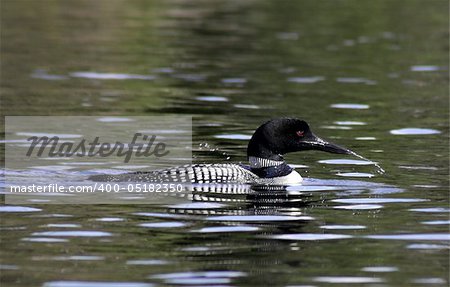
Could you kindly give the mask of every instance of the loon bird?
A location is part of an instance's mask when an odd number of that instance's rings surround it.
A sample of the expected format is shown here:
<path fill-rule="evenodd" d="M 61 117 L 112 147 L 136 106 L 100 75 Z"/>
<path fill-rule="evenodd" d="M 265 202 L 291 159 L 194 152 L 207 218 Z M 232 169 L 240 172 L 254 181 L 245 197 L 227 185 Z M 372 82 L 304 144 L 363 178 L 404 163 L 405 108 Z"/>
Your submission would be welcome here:
<path fill-rule="evenodd" d="M 253 184 L 270 184 L 277 185 L 298 183 L 302 181 L 300 174 L 287 164 L 283 158 L 284 154 L 298 151 L 311 150 L 318 150 L 340 154 L 355 154 L 350 150 L 326 141 L 313 134 L 305 121 L 293 118 L 279 118 L 270 120 L 256 129 L 248 144 L 247 153 L 249 165 L 227 163 L 223 164 L 201 164 L 185 165 L 177 167 L 153 171 L 132 173 L 117 175 L 95 175 L 88 178 L 93 181 L 116 182 L 183 183 L 230 183 Z"/>

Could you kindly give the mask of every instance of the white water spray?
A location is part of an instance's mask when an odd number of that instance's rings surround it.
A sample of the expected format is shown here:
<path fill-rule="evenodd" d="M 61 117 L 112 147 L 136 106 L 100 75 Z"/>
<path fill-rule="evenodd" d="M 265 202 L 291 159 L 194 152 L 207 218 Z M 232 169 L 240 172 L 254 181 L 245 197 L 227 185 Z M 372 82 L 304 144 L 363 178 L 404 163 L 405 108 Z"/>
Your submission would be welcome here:
<path fill-rule="evenodd" d="M 351 150 L 351 154 L 363 160 L 371 163 L 377 168 L 377 172 L 380 174 L 384 174 L 385 172 L 385 171 L 379 164 L 368 159 L 352 151 Z"/>

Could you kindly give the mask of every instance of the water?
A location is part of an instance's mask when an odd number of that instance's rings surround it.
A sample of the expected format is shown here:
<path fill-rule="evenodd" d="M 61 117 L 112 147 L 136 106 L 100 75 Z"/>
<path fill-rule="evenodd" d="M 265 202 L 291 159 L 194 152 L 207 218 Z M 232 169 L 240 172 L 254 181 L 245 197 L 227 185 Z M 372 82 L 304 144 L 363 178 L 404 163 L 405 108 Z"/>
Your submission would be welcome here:
<path fill-rule="evenodd" d="M 230 1 L 198 2 L 156 1 L 56 1 L 43 4 L 36 1 L 3 1 L 1 17 L 2 31 L 2 115 L 96 115 L 101 122 L 120 125 L 137 115 L 194 115 L 193 130 L 194 162 L 246 162 L 245 151 L 248 139 L 258 125 L 270 118 L 286 116 L 307 119 L 316 135 L 355 151 L 357 157 L 310 151 L 286 155 L 286 159 L 305 179 L 303 184 L 275 190 L 245 186 L 198 186 L 188 195 L 163 201 L 129 196 L 126 201 L 140 204 L 70 205 L 73 195 L 68 197 L 65 205 L 35 204 L 55 201 L 55 196 L 39 196 L 25 205 L 0 205 L 1 231 L 0 279 L 3 286 L 149 286 L 166 285 L 189 286 L 449 286 L 449 189 L 448 34 L 448 1 L 435 0 L 424 5 L 423 1 Z M 120 173 L 151 168 L 146 161 L 131 165 L 115 162 L 94 162 L 88 166 L 75 159 L 59 160 L 46 159 L 39 165 L 3 172 L 19 181 L 32 184 L 50 176 L 58 183 L 85 182 L 88 176 L 99 173 Z M 70 131 L 59 135 L 71 140 L 81 135 Z M 175 136 L 178 131 L 169 129 L 166 134 Z M 20 141 L 1 142 L 5 144 L 24 144 Z"/>

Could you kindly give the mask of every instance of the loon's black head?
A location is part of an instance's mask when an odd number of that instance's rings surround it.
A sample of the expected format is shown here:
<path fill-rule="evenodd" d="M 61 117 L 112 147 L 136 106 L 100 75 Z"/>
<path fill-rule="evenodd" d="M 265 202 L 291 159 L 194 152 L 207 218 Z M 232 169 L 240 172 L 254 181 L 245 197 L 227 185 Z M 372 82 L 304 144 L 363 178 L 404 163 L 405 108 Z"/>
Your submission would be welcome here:
<path fill-rule="evenodd" d="M 287 153 L 306 150 L 319 150 L 332 153 L 345 154 L 353 154 L 353 152 L 347 149 L 326 141 L 318 137 L 312 133 L 307 123 L 302 120 L 291 118 L 281 118 L 268 121 L 259 127 L 254 133 L 248 145 L 247 154 L 248 157 L 257 157 L 274 160 L 282 160 L 282 155 Z"/>

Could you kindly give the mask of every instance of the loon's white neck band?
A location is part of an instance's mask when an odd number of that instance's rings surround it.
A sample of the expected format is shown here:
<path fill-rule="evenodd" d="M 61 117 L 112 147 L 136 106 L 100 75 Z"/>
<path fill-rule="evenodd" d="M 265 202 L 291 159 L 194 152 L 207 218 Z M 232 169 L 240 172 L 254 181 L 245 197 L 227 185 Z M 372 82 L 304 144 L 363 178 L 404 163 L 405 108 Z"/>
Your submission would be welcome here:
<path fill-rule="evenodd" d="M 284 161 L 279 161 L 262 158 L 249 156 L 249 160 L 250 166 L 253 168 L 260 168 L 276 166 L 280 165 L 284 163 Z"/>

